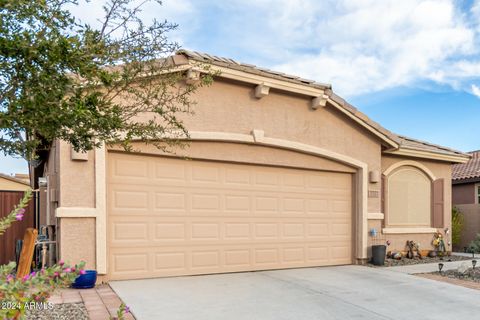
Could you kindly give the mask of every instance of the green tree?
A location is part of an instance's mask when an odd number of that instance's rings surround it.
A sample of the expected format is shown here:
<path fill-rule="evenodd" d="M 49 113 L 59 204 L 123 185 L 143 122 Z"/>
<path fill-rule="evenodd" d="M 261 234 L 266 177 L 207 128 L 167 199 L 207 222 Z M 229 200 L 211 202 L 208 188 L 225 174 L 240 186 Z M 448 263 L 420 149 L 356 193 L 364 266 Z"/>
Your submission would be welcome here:
<path fill-rule="evenodd" d="M 79 152 L 99 147 L 102 142 L 109 144 L 120 143 L 127 149 L 131 148 L 131 139 L 138 138 L 151 143 L 164 150 L 179 142 L 179 138 L 187 137 L 188 133 L 178 114 L 191 112 L 192 103 L 191 96 L 198 86 L 210 83 L 211 77 L 205 74 L 198 85 L 187 85 L 179 81 L 182 75 L 174 70 L 170 60 L 166 58 L 178 49 L 178 45 L 168 39 L 167 33 L 178 26 L 166 21 L 154 20 L 147 25 L 139 16 L 147 0 L 136 6 L 137 0 L 108 0 L 104 7 L 104 17 L 98 27 L 83 23 L 74 17 L 67 7 L 78 4 L 77 0 L 0 0 L 0 152 L 33 160 L 41 150 L 48 150 L 55 139 L 68 141 Z M 161 5 L 160 1 L 153 1 L 155 5 Z"/>

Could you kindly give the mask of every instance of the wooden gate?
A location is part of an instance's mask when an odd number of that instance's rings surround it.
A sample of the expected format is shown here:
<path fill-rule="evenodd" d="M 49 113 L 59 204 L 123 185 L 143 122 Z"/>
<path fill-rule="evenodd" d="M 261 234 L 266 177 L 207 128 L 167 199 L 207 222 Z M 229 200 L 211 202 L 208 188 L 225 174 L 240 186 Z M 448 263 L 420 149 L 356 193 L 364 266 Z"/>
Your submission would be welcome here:
<path fill-rule="evenodd" d="M 3 235 L 0 235 L 0 265 L 8 263 L 10 261 L 15 261 L 15 244 L 17 239 L 22 239 L 26 229 L 30 227 L 34 228 L 35 220 L 35 201 L 33 197 L 25 211 L 24 220 L 14 222 Z M 20 191 L 0 191 L 0 218 L 7 216 L 24 195 L 24 193 Z"/>

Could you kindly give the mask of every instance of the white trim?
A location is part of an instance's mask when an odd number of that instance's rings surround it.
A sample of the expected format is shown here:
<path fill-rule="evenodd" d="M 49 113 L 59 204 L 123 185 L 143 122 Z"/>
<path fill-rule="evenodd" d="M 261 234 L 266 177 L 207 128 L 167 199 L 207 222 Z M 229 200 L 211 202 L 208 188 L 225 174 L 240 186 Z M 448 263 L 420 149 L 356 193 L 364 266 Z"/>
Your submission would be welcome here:
<path fill-rule="evenodd" d="M 406 156 L 427 159 L 432 159 L 456 163 L 466 163 L 471 159 L 465 155 L 453 155 L 441 154 L 427 151 L 404 148 L 400 147 L 399 149 L 393 150 L 386 150 L 382 152 L 385 154 L 389 154 Z"/>
<path fill-rule="evenodd" d="M 86 207 L 58 207 L 56 210 L 56 217 L 59 218 L 71 218 L 88 217 L 92 217 L 96 218 L 98 214 L 98 210 L 96 208 Z"/>
<path fill-rule="evenodd" d="M 391 228 L 387 227 L 382 229 L 382 233 L 387 234 L 419 234 L 432 233 L 432 234 L 437 232 L 439 231 L 435 228 L 423 227 L 425 228 L 417 227 L 407 227 Z"/>
<path fill-rule="evenodd" d="M 97 213 L 96 224 L 96 262 L 97 272 L 100 274 L 107 274 L 107 228 L 106 193 L 106 155 L 107 151 L 103 143 L 101 148 L 96 149 L 95 156 L 95 191 L 96 189 L 95 201 Z"/>
<path fill-rule="evenodd" d="M 205 68 L 200 67 L 193 62 L 192 64 L 192 68 L 203 72 L 212 73 L 218 72 L 221 77 L 225 78 L 258 85 L 262 85 L 284 91 L 297 93 L 314 97 L 322 96 L 325 91 L 324 89 L 298 84 L 283 80 L 275 79 L 271 77 L 268 77 L 224 67 L 219 66 L 206 62 L 202 62 L 203 65 L 206 65 Z"/>
<path fill-rule="evenodd" d="M 384 218 L 384 213 L 368 213 L 368 220 L 383 220 Z"/>
<path fill-rule="evenodd" d="M 433 181 L 437 179 L 436 177 L 430 169 L 421 163 L 411 160 L 407 160 L 403 161 L 400 161 L 393 164 L 385 170 L 384 170 L 383 174 L 388 177 L 389 176 L 391 172 L 400 167 L 405 166 L 412 166 L 417 168 L 423 171 L 429 177 L 431 181 Z"/>

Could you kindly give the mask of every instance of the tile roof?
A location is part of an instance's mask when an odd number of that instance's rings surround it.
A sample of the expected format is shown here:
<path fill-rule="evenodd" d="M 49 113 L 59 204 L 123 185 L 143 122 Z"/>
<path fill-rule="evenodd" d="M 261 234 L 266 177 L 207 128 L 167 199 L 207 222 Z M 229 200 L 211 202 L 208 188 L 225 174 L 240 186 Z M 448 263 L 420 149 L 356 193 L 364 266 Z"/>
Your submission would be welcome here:
<path fill-rule="evenodd" d="M 472 157 L 468 162 L 460 164 L 454 164 L 452 170 L 452 179 L 455 180 L 473 179 L 478 178 L 480 181 L 480 150 L 468 152 Z"/>
<path fill-rule="evenodd" d="M 313 80 L 306 79 L 296 76 L 256 66 L 252 64 L 241 63 L 229 58 L 225 58 L 200 52 L 185 50 L 179 50 L 176 54 L 182 54 L 193 60 L 210 63 L 249 73 L 265 76 L 270 78 L 282 80 L 321 89 L 330 89 L 332 85 L 324 83 L 320 83 Z"/>
<path fill-rule="evenodd" d="M 441 146 L 418 140 L 403 136 L 398 135 L 386 129 L 363 113 L 332 91 L 332 86 L 329 84 L 322 83 L 287 74 L 256 66 L 251 64 L 241 63 L 229 58 L 218 57 L 218 56 L 183 49 L 178 51 L 176 54 L 195 61 L 204 62 L 215 65 L 272 78 L 303 85 L 324 90 L 331 100 L 342 106 L 345 110 L 393 141 L 403 148 L 431 152 L 445 155 L 464 156 L 465 153 Z"/>
<path fill-rule="evenodd" d="M 453 149 L 438 145 L 423 141 L 404 136 L 398 136 L 401 140 L 401 147 L 414 150 L 427 151 L 444 154 L 451 155 L 465 155 L 464 152 Z"/>

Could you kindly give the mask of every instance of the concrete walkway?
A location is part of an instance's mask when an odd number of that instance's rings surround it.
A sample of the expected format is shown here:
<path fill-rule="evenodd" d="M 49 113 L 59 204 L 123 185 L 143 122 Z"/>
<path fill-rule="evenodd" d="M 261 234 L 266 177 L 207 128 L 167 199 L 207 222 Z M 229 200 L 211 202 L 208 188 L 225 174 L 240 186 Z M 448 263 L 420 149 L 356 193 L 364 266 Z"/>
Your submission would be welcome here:
<path fill-rule="evenodd" d="M 404 319 L 414 320 L 473 319 L 480 313 L 480 291 L 393 271 L 386 268 L 374 268 L 358 266 L 311 268 L 213 275 L 110 282 L 111 287 L 130 307 L 137 320 L 159 319 L 180 320 L 241 320 L 286 320 L 299 319 L 303 320 L 362 319 L 376 320 L 381 319 L 399 320 Z"/>
<path fill-rule="evenodd" d="M 71 303 L 84 303 L 85 307 L 87 310 L 90 320 L 106 320 L 110 319 L 110 316 L 116 316 L 117 311 L 122 301 L 120 299 L 112 289 L 107 285 L 100 285 L 90 289 L 72 289 L 72 288 L 60 290 L 49 299 L 49 302 L 54 304 Z M 125 320 L 135 320 L 131 314 L 125 314 Z"/>
<path fill-rule="evenodd" d="M 452 255 L 462 256 L 472 258 L 473 260 L 472 253 L 457 252 L 453 252 Z M 480 254 L 476 253 L 474 259 L 479 259 L 480 261 Z"/>
<path fill-rule="evenodd" d="M 419 264 L 403 266 L 399 266 L 384 268 L 382 269 L 386 269 L 389 271 L 411 274 L 426 273 L 439 271 L 438 267 L 438 263 L 428 263 L 426 264 Z M 452 261 L 450 262 L 446 261 L 442 261 L 443 265 L 442 271 L 450 270 L 458 268 L 462 263 L 466 263 L 470 268 L 472 265 L 471 260 L 465 260 L 461 261 Z M 479 265 L 480 267 L 480 262 Z"/>

